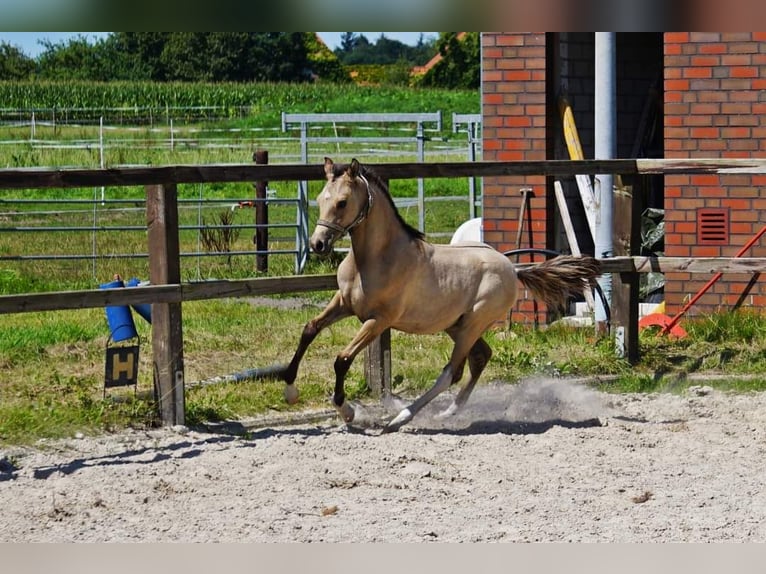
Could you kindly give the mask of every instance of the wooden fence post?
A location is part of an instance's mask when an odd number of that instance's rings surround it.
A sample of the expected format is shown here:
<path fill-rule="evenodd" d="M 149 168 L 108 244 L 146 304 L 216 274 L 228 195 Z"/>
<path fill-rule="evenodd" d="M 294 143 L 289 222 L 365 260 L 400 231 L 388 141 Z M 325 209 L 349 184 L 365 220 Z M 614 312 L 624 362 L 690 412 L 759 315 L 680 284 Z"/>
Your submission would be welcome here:
<path fill-rule="evenodd" d="M 617 355 L 625 358 L 633 364 L 639 360 L 638 328 L 639 314 L 639 273 L 633 272 L 614 273 L 612 277 L 611 329 L 615 342 L 615 350 Z M 636 189 L 618 188 L 614 194 L 613 237 L 613 252 L 615 256 L 638 255 L 640 251 L 640 219 L 641 209 L 640 194 Z"/>
<path fill-rule="evenodd" d="M 365 363 L 364 367 L 367 384 L 373 396 L 377 398 L 390 394 L 391 390 L 391 333 L 390 329 L 386 329 L 381 335 L 374 340 L 365 350 Z"/>
<path fill-rule="evenodd" d="M 256 229 L 254 239 L 256 250 L 265 252 L 256 254 L 256 270 L 259 272 L 268 272 L 268 254 L 265 253 L 268 249 L 268 205 L 265 200 L 267 199 L 267 188 L 268 182 L 264 181 L 259 181 L 254 184 L 256 193 L 255 212 L 255 217 Z M 268 164 L 268 150 L 257 150 L 252 157 L 257 165 L 263 165 Z"/>
<path fill-rule="evenodd" d="M 185 424 L 185 400 L 181 303 L 152 303 L 152 340 L 154 389 L 159 408 L 162 423 L 167 426 Z M 151 285 L 180 284 L 179 228 L 178 224 L 177 189 L 175 184 L 146 186 L 148 239 L 149 249 L 149 276 Z"/>

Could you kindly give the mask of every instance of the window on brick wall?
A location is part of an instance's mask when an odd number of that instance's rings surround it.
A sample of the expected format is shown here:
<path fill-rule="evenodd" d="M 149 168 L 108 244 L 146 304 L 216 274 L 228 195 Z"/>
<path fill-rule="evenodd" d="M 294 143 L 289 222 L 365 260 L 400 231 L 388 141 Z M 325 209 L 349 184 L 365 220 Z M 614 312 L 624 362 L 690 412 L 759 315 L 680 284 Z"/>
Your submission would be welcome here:
<path fill-rule="evenodd" d="M 697 243 L 700 245 L 728 245 L 729 241 L 729 210 L 726 208 L 699 208 L 697 211 Z"/>

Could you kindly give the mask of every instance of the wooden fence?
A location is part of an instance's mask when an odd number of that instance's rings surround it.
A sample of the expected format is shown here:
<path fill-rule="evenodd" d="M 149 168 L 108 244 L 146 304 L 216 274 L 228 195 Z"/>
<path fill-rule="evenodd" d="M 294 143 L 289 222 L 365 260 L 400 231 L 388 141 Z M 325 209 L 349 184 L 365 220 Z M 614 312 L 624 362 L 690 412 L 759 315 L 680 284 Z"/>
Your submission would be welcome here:
<path fill-rule="evenodd" d="M 334 275 L 223 280 L 181 284 L 180 276 L 177 198 L 177 184 L 192 183 L 321 180 L 325 177 L 322 165 L 260 165 L 245 164 L 91 169 L 52 169 L 46 168 L 0 169 L 0 189 L 58 188 L 145 185 L 150 278 L 151 285 L 126 289 L 102 289 L 0 296 L 0 314 L 152 303 L 152 341 L 155 385 L 162 422 L 168 425 L 183 424 L 185 417 L 182 320 L 181 305 L 184 301 L 335 289 L 337 285 Z M 721 159 L 669 160 L 649 159 L 615 160 L 423 163 L 377 164 L 371 167 L 384 179 L 475 177 L 524 175 L 573 176 L 581 174 L 746 173 L 766 173 L 766 159 Z M 622 256 L 602 260 L 604 271 L 613 274 L 611 316 L 613 329 L 620 332 L 628 358 L 634 361 L 638 356 L 638 273 L 679 271 L 711 274 L 719 272 L 766 272 L 766 258 L 654 258 Z M 366 371 L 369 384 L 380 391 L 390 383 L 390 339 L 387 333 L 374 344 L 366 355 Z M 615 226 L 634 233 L 632 206 L 628 201 L 614 217 Z"/>

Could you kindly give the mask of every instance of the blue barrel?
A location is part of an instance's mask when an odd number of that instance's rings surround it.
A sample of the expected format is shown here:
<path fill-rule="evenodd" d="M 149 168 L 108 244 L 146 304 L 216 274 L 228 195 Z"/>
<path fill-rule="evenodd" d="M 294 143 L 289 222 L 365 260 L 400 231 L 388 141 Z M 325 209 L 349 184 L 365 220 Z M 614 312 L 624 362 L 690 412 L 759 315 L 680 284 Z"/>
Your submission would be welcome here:
<path fill-rule="evenodd" d="M 151 304 L 136 304 L 131 307 L 146 321 L 151 324 Z M 132 278 L 124 284 L 128 287 L 134 287 L 140 285 L 141 281 L 137 278 Z"/>
<path fill-rule="evenodd" d="M 108 306 L 105 308 L 107 320 L 111 333 L 112 342 L 119 342 L 137 337 L 137 333 L 131 311 L 129 306 Z M 101 289 L 121 288 L 125 286 L 122 280 L 114 280 L 114 281 L 100 285 Z"/>

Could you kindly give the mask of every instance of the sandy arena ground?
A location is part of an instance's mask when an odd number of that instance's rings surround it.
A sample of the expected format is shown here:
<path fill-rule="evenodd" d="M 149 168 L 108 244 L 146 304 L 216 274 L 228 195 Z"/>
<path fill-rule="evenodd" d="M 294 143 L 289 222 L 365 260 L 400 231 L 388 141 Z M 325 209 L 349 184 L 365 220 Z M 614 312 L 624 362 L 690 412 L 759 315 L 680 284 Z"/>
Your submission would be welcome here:
<path fill-rule="evenodd" d="M 383 407 L 361 407 L 356 428 L 345 428 L 335 416 L 305 415 L 302 422 L 286 424 L 272 417 L 202 432 L 179 428 L 45 442 L 35 449 L 18 447 L 0 451 L 0 542 L 92 542 L 99 541 L 298 542 L 597 541 L 601 542 L 766 541 L 766 393 L 727 394 L 696 386 L 685 394 L 605 395 L 573 382 L 539 379 L 513 385 L 496 383 L 478 388 L 463 414 L 445 423 L 431 417 L 451 399 L 445 395 L 398 433 L 379 435 Z"/>

